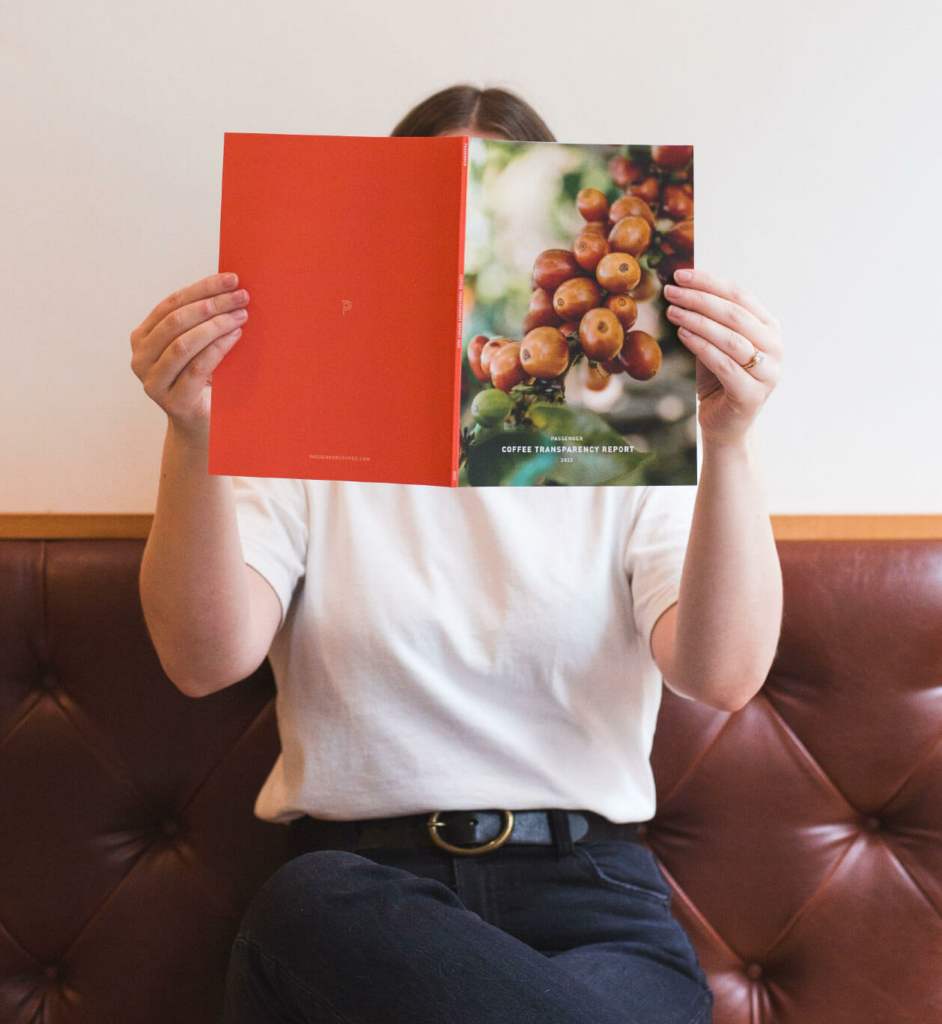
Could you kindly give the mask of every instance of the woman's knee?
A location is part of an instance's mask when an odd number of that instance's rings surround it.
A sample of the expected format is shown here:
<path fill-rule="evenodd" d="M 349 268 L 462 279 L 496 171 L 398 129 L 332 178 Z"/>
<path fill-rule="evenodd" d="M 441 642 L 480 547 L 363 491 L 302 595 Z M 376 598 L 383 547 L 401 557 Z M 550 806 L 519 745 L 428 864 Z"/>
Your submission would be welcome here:
<path fill-rule="evenodd" d="M 371 862 L 356 853 L 339 850 L 322 850 L 303 854 L 286 862 L 270 876 L 255 894 L 243 916 L 238 935 L 265 950 L 285 940 L 293 941 L 299 928 L 309 934 L 321 927 L 332 928 L 331 918 L 338 896 L 355 890 L 361 883 L 360 876 L 367 872 Z"/>

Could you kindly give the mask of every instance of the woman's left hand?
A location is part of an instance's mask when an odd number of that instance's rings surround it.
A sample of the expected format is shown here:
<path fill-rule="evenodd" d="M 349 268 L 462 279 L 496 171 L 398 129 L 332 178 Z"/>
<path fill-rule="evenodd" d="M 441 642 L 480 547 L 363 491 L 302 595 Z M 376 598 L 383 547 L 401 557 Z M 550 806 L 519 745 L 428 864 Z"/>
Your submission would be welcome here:
<path fill-rule="evenodd" d="M 699 420 L 704 443 L 737 444 L 743 441 L 756 416 L 780 378 L 782 356 L 781 325 L 747 289 L 697 269 L 675 271 L 676 284 L 664 286 L 664 296 L 670 302 L 665 315 L 678 326 L 679 338 L 696 357 L 697 394 L 700 401 Z M 748 369 L 744 368 L 755 356 L 760 360 Z"/>

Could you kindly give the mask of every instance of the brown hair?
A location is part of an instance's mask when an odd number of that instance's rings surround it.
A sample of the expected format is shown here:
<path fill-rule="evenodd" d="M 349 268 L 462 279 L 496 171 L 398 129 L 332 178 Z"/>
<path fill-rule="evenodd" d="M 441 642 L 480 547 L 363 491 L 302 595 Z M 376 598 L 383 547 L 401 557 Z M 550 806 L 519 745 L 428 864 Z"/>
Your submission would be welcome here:
<path fill-rule="evenodd" d="M 542 119 L 531 106 L 515 94 L 500 88 L 479 89 L 469 84 L 459 84 L 444 89 L 426 98 L 406 114 L 391 132 L 391 136 L 419 136 L 428 137 L 466 127 L 479 131 L 504 134 L 508 139 L 519 141 L 556 141 L 555 137 Z"/>

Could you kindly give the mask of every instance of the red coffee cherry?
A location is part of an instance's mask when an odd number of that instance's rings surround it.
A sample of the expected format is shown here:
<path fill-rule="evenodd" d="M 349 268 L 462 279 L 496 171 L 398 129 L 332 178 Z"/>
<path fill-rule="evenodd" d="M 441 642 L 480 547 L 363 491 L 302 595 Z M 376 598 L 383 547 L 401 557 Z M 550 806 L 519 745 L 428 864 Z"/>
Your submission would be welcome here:
<path fill-rule="evenodd" d="M 553 292 L 564 282 L 574 277 L 580 276 L 582 272 L 572 251 L 557 248 L 544 251 L 537 257 L 534 265 L 533 278 L 537 286 Z"/>
<path fill-rule="evenodd" d="M 607 237 L 609 227 L 607 221 L 591 221 L 583 225 L 579 232 L 579 235 L 590 234 L 597 234 L 603 237 Z"/>
<path fill-rule="evenodd" d="M 576 205 L 579 212 L 586 221 L 593 222 L 603 221 L 607 219 L 609 206 L 607 198 L 600 190 L 593 188 L 584 188 L 576 195 Z"/>
<path fill-rule="evenodd" d="M 637 319 L 638 313 L 638 308 L 634 299 L 627 294 L 611 294 L 604 302 L 605 307 L 612 311 L 626 331 L 632 328 Z"/>
<path fill-rule="evenodd" d="M 565 371 L 569 363 L 569 345 L 563 334 L 556 327 L 537 327 L 528 333 L 521 342 L 520 357 L 521 365 L 528 375 L 540 379 L 549 379 L 557 377 Z"/>
<path fill-rule="evenodd" d="M 661 215 L 677 221 L 692 217 L 694 205 L 692 196 L 686 191 L 684 186 L 674 185 L 667 185 L 663 190 L 660 211 Z"/>
<path fill-rule="evenodd" d="M 580 319 L 586 312 L 600 304 L 602 297 L 602 290 L 596 280 L 588 277 L 574 277 L 562 283 L 554 293 L 553 305 L 559 316 L 564 320 Z"/>
<path fill-rule="evenodd" d="M 661 349 L 656 339 L 645 331 L 630 331 L 625 337 L 619 357 L 624 364 L 629 375 L 638 380 L 645 381 L 651 379 L 658 371 L 661 365 L 662 355 Z"/>
<path fill-rule="evenodd" d="M 689 256 L 693 253 L 694 245 L 694 220 L 690 218 L 679 222 L 667 232 L 666 238 L 675 251 L 682 256 Z"/>
<path fill-rule="evenodd" d="M 641 280 L 628 294 L 637 302 L 645 301 L 649 299 L 656 293 L 657 289 L 655 281 L 655 275 L 652 271 L 648 270 L 642 272 Z"/>
<path fill-rule="evenodd" d="M 543 288 L 537 288 L 531 294 L 529 309 L 529 316 L 531 323 L 531 327 L 544 326 L 556 326 L 560 321 L 553 307 L 553 293 Z"/>
<path fill-rule="evenodd" d="M 611 375 L 600 371 L 599 369 L 586 364 L 586 385 L 589 390 L 596 391 L 601 391 L 608 387 L 611 379 Z M 600 367 L 604 364 L 600 363 Z"/>
<path fill-rule="evenodd" d="M 609 173 L 614 183 L 619 187 L 624 189 L 630 184 L 640 179 L 644 172 L 621 154 L 617 154 L 610 159 L 608 166 Z"/>
<path fill-rule="evenodd" d="M 600 261 L 596 269 L 596 277 L 602 288 L 611 293 L 622 294 L 627 292 L 639 283 L 641 275 L 641 268 L 634 256 L 624 251 L 617 251 L 604 256 Z M 631 218 L 645 224 L 638 218 Z"/>
<path fill-rule="evenodd" d="M 616 200 L 611 206 L 609 213 L 610 220 L 614 223 L 625 217 L 632 216 L 639 216 L 646 220 L 653 229 L 655 225 L 655 217 L 648 203 L 639 196 L 631 195 L 625 195 Z"/>
<path fill-rule="evenodd" d="M 624 332 L 620 322 L 612 311 L 604 307 L 590 309 L 582 318 L 579 330 L 581 346 L 587 357 L 596 360 L 610 360 L 621 350 L 624 338 Z"/>
<path fill-rule="evenodd" d="M 467 352 L 469 364 L 474 375 L 478 380 L 483 382 L 490 379 L 489 374 L 482 369 L 481 362 L 481 353 L 484 346 L 489 339 L 486 335 L 476 335 L 469 343 Z"/>
<path fill-rule="evenodd" d="M 621 352 L 610 360 L 599 361 L 599 368 L 610 374 L 627 373 L 627 369 L 621 359 Z"/>
<path fill-rule="evenodd" d="M 619 220 L 612 228 L 607 239 L 613 252 L 628 253 L 635 257 L 639 256 L 650 246 L 652 227 L 643 217 L 633 216 L 628 216 Z"/>
<path fill-rule="evenodd" d="M 594 272 L 600 260 L 611 251 L 609 244 L 602 235 L 592 232 L 580 232 L 575 241 L 573 249 L 576 260 L 583 269 Z"/>
<path fill-rule="evenodd" d="M 639 182 L 629 185 L 626 191 L 629 194 L 638 196 L 649 203 L 654 202 L 658 199 L 659 193 L 659 178 L 652 176 Z"/>
<path fill-rule="evenodd" d="M 677 253 L 665 256 L 657 265 L 656 269 L 658 277 L 662 284 L 675 283 L 673 275 L 676 270 L 681 269 L 693 269 L 693 262 L 689 259 Z"/>
<path fill-rule="evenodd" d="M 568 339 L 572 334 L 578 334 L 579 324 L 575 319 L 561 324 L 557 329 Z"/>
<path fill-rule="evenodd" d="M 652 159 L 660 168 L 675 170 L 684 167 L 689 161 L 693 154 L 693 146 L 652 146 Z"/>
<path fill-rule="evenodd" d="M 528 376 L 523 367 L 520 359 L 521 341 L 510 341 L 495 352 L 490 362 L 491 379 L 495 388 L 508 392 L 516 385 L 526 380 Z"/>
<path fill-rule="evenodd" d="M 480 358 L 480 363 L 482 371 L 487 375 L 487 379 L 490 379 L 491 371 L 491 360 L 495 353 L 502 347 L 510 342 L 510 339 L 499 337 L 495 337 L 486 342 L 482 348 Z"/>

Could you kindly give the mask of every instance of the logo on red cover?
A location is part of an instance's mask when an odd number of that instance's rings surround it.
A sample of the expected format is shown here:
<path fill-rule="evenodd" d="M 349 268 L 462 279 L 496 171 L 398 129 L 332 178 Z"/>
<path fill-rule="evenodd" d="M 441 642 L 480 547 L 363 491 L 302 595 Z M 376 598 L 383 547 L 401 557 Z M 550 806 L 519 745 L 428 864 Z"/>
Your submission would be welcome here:
<path fill-rule="evenodd" d="M 342 315 L 352 308 L 352 303 L 348 300 L 342 300 Z"/>

